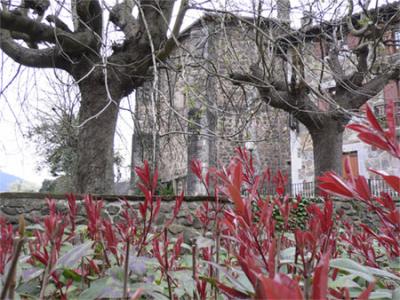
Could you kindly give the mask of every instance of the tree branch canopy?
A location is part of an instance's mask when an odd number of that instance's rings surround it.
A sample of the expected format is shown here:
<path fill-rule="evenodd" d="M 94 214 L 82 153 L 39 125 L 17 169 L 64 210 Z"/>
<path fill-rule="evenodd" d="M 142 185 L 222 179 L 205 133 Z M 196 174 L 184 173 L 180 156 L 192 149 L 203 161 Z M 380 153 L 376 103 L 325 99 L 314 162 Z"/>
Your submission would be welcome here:
<path fill-rule="evenodd" d="M 138 26 L 138 21 L 133 17 L 132 12 L 134 5 L 133 1 L 129 0 L 124 1 L 115 5 L 112 9 L 110 13 L 110 21 L 113 23 L 123 31 L 127 39 L 131 39 L 137 35 L 139 27 Z"/>
<path fill-rule="evenodd" d="M 15 61 L 20 64 L 30 67 L 45 68 L 54 68 L 54 67 L 62 69 L 67 70 L 67 65 L 66 61 L 62 58 L 59 52 L 56 47 L 53 47 L 45 49 L 34 49 L 26 48 L 20 45 L 14 41 L 11 37 L 9 32 L 4 30 L 0 29 L 0 48 L 10 57 Z"/>
<path fill-rule="evenodd" d="M 252 68 L 252 74 L 246 74 L 234 73 L 230 75 L 231 79 L 234 80 L 235 84 L 250 84 L 257 87 L 261 97 L 267 104 L 275 108 L 283 110 L 291 114 L 308 128 L 320 127 L 322 119 L 326 117 L 310 99 L 304 90 L 300 93 L 291 93 L 286 83 L 278 81 L 269 83 L 260 78 L 260 70 L 254 66 Z"/>
<path fill-rule="evenodd" d="M 157 51 L 160 48 L 161 44 L 165 39 L 169 26 L 175 1 L 149 0 L 142 0 L 140 7 L 143 13 L 139 13 L 139 26 L 145 34 L 147 26 L 143 23 L 147 22 L 149 33 L 151 37 L 152 41 L 155 46 Z M 143 36 L 147 36 L 146 40 L 149 38 L 147 33 Z"/>
<path fill-rule="evenodd" d="M 376 77 L 372 79 L 363 85 L 359 88 L 355 90 L 350 90 L 345 93 L 342 97 L 345 101 L 343 101 L 343 107 L 347 109 L 352 109 L 359 108 L 369 100 L 378 94 L 382 90 L 389 80 L 398 80 L 400 75 L 400 67 L 397 67 L 392 71 Z"/>
<path fill-rule="evenodd" d="M 70 53 L 77 53 L 90 50 L 94 40 L 94 35 L 87 31 L 74 33 L 67 32 L 67 31 L 38 22 L 27 17 L 15 14 L 14 13 L 2 10 L 0 13 L 0 20 L 1 18 L 0 28 L 11 31 L 23 33 L 29 36 L 33 42 L 48 42 L 62 47 L 63 51 Z"/>

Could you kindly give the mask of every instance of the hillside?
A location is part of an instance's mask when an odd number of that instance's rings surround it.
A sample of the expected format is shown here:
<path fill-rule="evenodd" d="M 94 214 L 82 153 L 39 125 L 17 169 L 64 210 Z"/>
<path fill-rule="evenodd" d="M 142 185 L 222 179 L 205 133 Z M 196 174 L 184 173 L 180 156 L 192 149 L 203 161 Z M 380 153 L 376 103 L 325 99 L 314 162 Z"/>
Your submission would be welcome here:
<path fill-rule="evenodd" d="M 22 181 L 24 180 L 16 176 L 6 173 L 0 171 L 0 192 L 6 192 L 12 183 L 16 182 L 17 181 Z"/>

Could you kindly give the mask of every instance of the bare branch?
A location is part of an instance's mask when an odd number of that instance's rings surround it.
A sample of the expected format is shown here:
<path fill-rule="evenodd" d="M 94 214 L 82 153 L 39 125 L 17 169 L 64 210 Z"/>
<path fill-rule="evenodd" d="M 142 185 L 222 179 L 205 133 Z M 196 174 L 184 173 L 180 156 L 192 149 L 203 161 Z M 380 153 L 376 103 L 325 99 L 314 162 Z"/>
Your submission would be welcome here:
<path fill-rule="evenodd" d="M 346 19 L 346 22 L 349 29 L 352 35 L 361 37 L 362 36 L 365 34 L 372 24 L 372 23 L 370 20 L 359 29 L 356 29 L 353 24 L 352 17 L 353 19 L 353 15 L 354 5 L 352 0 L 348 0 L 349 8 L 348 15 Z"/>
<path fill-rule="evenodd" d="M 48 15 L 46 18 L 46 20 L 50 23 L 54 23 L 56 28 L 58 28 L 65 31 L 66 32 L 72 33 L 72 32 L 69 28 L 67 24 L 64 23 L 61 19 L 54 15 Z"/>
<path fill-rule="evenodd" d="M 182 25 L 184 17 L 188 8 L 188 4 L 187 0 L 182 0 L 180 4 L 179 10 L 176 18 L 174 26 L 172 30 L 171 36 L 167 41 L 164 46 L 162 50 L 157 56 L 158 60 L 163 60 L 167 58 L 171 52 L 175 47 L 178 43 L 177 38 L 179 34 L 179 31 Z"/>
<path fill-rule="evenodd" d="M 63 59 L 60 54 L 56 47 L 49 48 L 45 49 L 34 49 L 26 48 L 20 45 L 14 41 L 11 37 L 9 32 L 4 30 L 0 30 L 0 48 L 9 56 L 15 61 L 20 64 L 31 67 L 44 68 L 54 68 L 54 67 L 62 69 L 67 70 L 69 65 L 66 60 Z"/>
<path fill-rule="evenodd" d="M 134 2 L 131 0 L 126 0 L 121 3 L 115 5 L 112 9 L 110 13 L 110 21 L 113 23 L 123 31 L 127 39 L 130 39 L 134 37 L 138 34 L 139 28 L 137 20 L 132 16 L 132 11 L 134 7 Z"/>
<path fill-rule="evenodd" d="M 146 19 L 149 26 L 149 31 L 151 35 L 152 40 L 156 48 L 155 50 L 158 50 L 162 42 L 165 38 L 167 33 L 170 20 L 171 20 L 172 12 L 175 1 L 146 0 L 141 0 L 140 4 L 143 14 L 139 14 L 139 25 L 142 32 L 146 31 L 145 21 Z M 148 35 L 143 35 L 143 37 L 148 37 Z"/>
<path fill-rule="evenodd" d="M 400 72 L 400 67 L 398 66 L 392 71 L 376 77 L 372 79 L 359 88 L 355 90 L 348 90 L 345 95 L 341 96 L 343 100 L 347 100 L 343 103 L 343 108 L 350 109 L 359 108 L 369 100 L 378 94 L 382 90 L 389 80 L 399 80 Z"/>
<path fill-rule="evenodd" d="M 91 46 L 94 40 L 93 35 L 89 32 L 85 32 L 69 33 L 59 28 L 55 28 L 38 22 L 29 18 L 4 11 L 0 11 L 0 16 L 1 20 L 0 27 L 7 30 L 23 33 L 29 35 L 34 42 L 48 42 L 62 46 L 63 50 L 69 53 L 80 52 L 94 49 Z"/>
<path fill-rule="evenodd" d="M 297 92 L 293 93 L 288 90 L 288 87 L 285 81 L 266 82 L 266 79 L 261 77 L 263 72 L 258 68 L 252 65 L 252 74 L 245 74 L 233 73 L 230 77 L 234 80 L 235 84 L 241 84 L 239 83 L 250 84 L 256 86 L 262 99 L 269 105 L 275 108 L 281 109 L 292 114 L 308 128 L 314 128 L 320 126 L 321 122 L 321 118 L 326 118 L 327 114 L 320 114 L 321 112 L 318 108 L 309 98 L 309 97 L 305 88 Z"/>
<path fill-rule="evenodd" d="M 89 29 L 94 32 L 97 39 L 98 45 L 102 37 L 103 25 L 103 12 L 101 7 L 99 1 L 95 0 L 77 0 L 77 4 L 76 8 L 78 17 L 79 17 L 79 22 L 78 31 L 86 31 Z"/>

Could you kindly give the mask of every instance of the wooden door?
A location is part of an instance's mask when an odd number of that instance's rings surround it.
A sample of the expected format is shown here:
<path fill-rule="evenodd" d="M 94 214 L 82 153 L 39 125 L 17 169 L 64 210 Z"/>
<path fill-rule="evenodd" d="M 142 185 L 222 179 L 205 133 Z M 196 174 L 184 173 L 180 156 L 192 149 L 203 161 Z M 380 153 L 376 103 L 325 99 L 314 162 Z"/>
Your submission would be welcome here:
<path fill-rule="evenodd" d="M 358 160 L 358 158 L 357 151 L 355 151 L 351 152 L 343 153 L 342 158 L 342 173 L 344 178 L 347 179 L 347 176 L 345 170 L 345 160 L 348 159 L 349 159 L 350 164 L 350 168 L 355 177 L 359 175 Z"/>

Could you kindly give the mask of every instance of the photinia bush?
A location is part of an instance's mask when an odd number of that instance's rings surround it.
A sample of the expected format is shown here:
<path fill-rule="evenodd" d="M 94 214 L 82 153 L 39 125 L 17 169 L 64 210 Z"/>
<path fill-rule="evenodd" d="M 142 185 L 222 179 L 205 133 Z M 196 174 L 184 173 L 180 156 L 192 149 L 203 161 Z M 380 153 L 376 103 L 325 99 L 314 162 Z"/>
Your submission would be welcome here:
<path fill-rule="evenodd" d="M 319 178 L 319 189 L 324 192 L 324 200 L 322 205 L 311 204 L 307 207 L 308 219 L 303 227 L 289 225 L 290 212 L 294 210 L 298 201 L 292 202 L 284 194 L 285 179 L 279 172 L 273 180 L 276 187 L 276 196 L 262 196 L 259 192 L 261 183 L 270 176 L 267 170 L 258 175 L 253 168 L 251 155 L 242 149 L 238 149 L 237 155 L 226 168 L 214 172 L 218 178 L 218 189 L 232 201 L 232 208 L 223 211 L 223 217 L 217 219 L 219 231 L 223 232 L 219 246 L 215 245 L 215 255 L 223 253 L 230 258 L 218 264 L 206 261 L 221 272 L 219 277 L 210 278 L 205 274 L 203 280 L 216 287 L 229 298 L 284 299 L 395 299 L 400 298 L 400 255 L 399 251 L 400 235 L 400 211 L 391 195 L 383 192 L 380 197 L 372 197 L 365 177 L 353 175 L 347 161 L 345 170 L 348 179 L 344 179 L 333 172 L 328 172 Z M 388 105 L 388 130 L 384 131 L 380 126 L 368 106 L 366 124 L 353 124 L 348 127 L 359 132 L 360 139 L 399 158 L 400 148 L 396 135 L 393 113 L 393 102 Z M 366 224 L 355 224 L 334 212 L 334 204 L 329 195 L 365 203 L 370 213 L 376 216 L 379 230 L 375 231 Z M 370 170 L 382 177 L 396 192 L 400 194 L 400 178 L 381 171 Z M 206 187 L 210 185 L 202 177 L 200 163 L 195 163 L 192 168 Z M 273 211 L 279 211 L 281 227 L 276 226 L 277 219 L 273 217 Z M 208 220 L 201 214 L 203 224 Z"/>
<path fill-rule="evenodd" d="M 150 170 L 147 162 L 135 171 L 139 178 L 138 188 L 145 197 L 136 210 L 128 201 L 122 201 L 123 210 L 117 221 L 112 222 L 104 212 L 104 202 L 89 194 L 81 202 L 87 217 L 85 224 L 78 224 L 77 217 L 79 204 L 74 194 L 67 195 L 67 212 L 58 212 L 55 199 L 47 199 L 49 213 L 32 225 L 26 226 L 22 215 L 18 228 L 14 228 L 4 219 L 0 217 L 0 299 L 98 299 L 109 298 L 132 299 L 381 299 L 400 299 L 400 212 L 391 194 L 383 193 L 378 197 L 372 196 L 365 178 L 353 175 L 347 162 L 347 180 L 330 171 L 319 178 L 319 188 L 323 195 L 322 201 L 314 202 L 299 196 L 293 199 L 285 195 L 286 177 L 280 172 L 274 175 L 267 169 L 261 172 L 255 170 L 251 154 L 243 149 L 237 149 L 236 155 L 227 166 L 203 171 L 200 160 L 191 162 L 191 170 L 203 184 L 208 197 L 189 218 L 195 218 L 203 226 L 200 234 L 187 245 L 182 235 L 173 236 L 168 230 L 178 215 L 184 199 L 183 193 L 176 197 L 171 216 L 161 227 L 155 225 L 160 212 L 161 199 L 157 194 L 158 172 Z M 392 103 L 389 103 L 387 119 L 390 125 L 386 131 L 381 128 L 368 106 L 366 123 L 349 125 L 350 129 L 357 131 L 361 140 L 383 150 L 400 160 L 400 148 L 396 135 Z M 376 228 L 346 219 L 345 214 L 335 213 L 335 200 L 332 196 L 363 203 L 377 221 Z M 370 171 L 381 177 L 396 191 L 400 193 L 400 178 L 378 170 Z M 265 190 L 275 185 L 275 195 L 266 195 Z"/>

